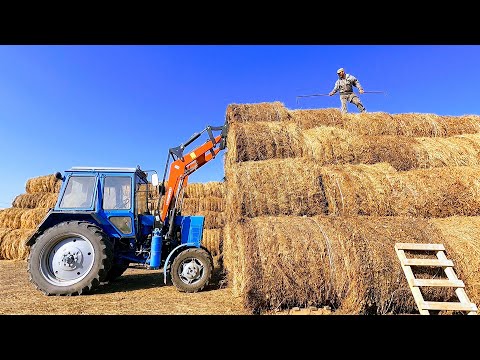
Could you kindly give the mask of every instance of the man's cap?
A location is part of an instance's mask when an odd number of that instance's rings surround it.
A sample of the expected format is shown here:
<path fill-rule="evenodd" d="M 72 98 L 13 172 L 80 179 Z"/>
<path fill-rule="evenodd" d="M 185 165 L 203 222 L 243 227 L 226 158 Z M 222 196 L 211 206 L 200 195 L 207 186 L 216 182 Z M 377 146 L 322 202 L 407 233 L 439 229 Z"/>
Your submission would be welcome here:
<path fill-rule="evenodd" d="M 341 73 L 339 72 L 344 72 L 344 68 L 340 68 L 337 70 L 337 74 Z"/>

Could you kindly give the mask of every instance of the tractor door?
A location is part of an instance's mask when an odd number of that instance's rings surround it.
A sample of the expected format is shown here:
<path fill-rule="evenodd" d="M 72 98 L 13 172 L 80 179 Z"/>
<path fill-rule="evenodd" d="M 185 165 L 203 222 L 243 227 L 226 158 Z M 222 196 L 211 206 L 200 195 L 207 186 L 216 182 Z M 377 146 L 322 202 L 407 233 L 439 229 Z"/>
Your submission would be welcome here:
<path fill-rule="evenodd" d="M 135 230 L 133 208 L 134 187 L 132 174 L 126 173 L 106 173 L 101 175 L 102 199 L 99 199 L 103 210 L 109 221 L 117 230 L 122 237 L 135 237 Z"/>

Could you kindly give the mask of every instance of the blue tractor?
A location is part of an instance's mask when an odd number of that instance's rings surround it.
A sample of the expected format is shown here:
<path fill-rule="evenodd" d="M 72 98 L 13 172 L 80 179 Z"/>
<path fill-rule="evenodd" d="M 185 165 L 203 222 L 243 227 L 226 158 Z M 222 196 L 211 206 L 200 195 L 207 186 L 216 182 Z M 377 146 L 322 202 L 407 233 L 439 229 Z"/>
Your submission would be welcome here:
<path fill-rule="evenodd" d="M 164 283 L 168 277 L 180 292 L 200 292 L 210 281 L 213 269 L 213 259 L 207 248 L 202 245 L 204 216 L 182 216 L 182 199 L 189 175 L 214 158 L 226 146 L 226 125 L 219 127 L 207 126 L 203 131 L 194 134 L 186 143 L 170 149 L 161 184 L 156 171 L 145 171 L 139 168 L 75 167 L 55 175 L 63 182 L 55 207 L 51 209 L 26 243 L 30 248 L 28 263 L 29 280 L 46 295 L 69 296 L 90 293 L 103 283 L 107 283 L 122 275 L 132 263 L 144 265 L 148 269 L 163 269 Z M 185 153 L 186 148 L 204 133 L 208 133 L 209 139 L 201 146 Z M 157 194 L 159 200 L 155 207 L 149 200 L 153 191 Z M 214 135 L 213 131 L 221 131 L 220 135 Z"/>

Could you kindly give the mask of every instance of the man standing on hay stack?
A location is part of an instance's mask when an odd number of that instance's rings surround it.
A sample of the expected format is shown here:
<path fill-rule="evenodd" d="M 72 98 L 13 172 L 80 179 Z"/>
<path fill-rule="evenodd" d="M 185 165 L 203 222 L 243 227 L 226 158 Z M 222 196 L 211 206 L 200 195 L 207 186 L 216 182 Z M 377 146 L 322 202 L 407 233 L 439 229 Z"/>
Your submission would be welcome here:
<path fill-rule="evenodd" d="M 350 74 L 346 74 L 343 68 L 339 68 L 337 72 L 339 79 L 335 83 L 333 90 L 329 94 L 329 96 L 333 96 L 335 93 L 340 92 L 341 110 L 343 113 L 347 113 L 347 102 L 354 103 L 352 104 L 356 105 L 360 112 L 366 112 L 366 110 L 360 99 L 353 91 L 353 87 L 357 87 L 360 93 L 360 94 L 364 94 L 364 90 L 357 78 Z"/>

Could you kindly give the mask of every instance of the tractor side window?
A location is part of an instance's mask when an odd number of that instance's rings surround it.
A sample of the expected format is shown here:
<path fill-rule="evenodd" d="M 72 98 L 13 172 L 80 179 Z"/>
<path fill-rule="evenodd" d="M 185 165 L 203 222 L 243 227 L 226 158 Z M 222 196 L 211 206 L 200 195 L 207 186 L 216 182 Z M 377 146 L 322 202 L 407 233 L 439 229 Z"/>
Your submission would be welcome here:
<path fill-rule="evenodd" d="M 111 176 L 105 177 L 104 186 L 103 207 L 105 210 L 120 209 L 131 209 L 131 177 Z"/>
<path fill-rule="evenodd" d="M 136 193 L 136 210 L 137 208 L 136 214 L 143 214 L 147 212 L 147 206 L 148 202 L 147 195 L 147 184 L 137 184 Z"/>
<path fill-rule="evenodd" d="M 60 203 L 60 208 L 91 208 L 93 200 L 95 177 L 91 176 L 73 176 L 69 178 L 64 194 Z"/>

